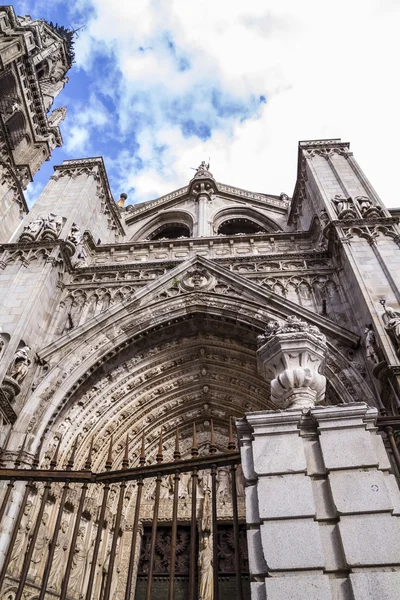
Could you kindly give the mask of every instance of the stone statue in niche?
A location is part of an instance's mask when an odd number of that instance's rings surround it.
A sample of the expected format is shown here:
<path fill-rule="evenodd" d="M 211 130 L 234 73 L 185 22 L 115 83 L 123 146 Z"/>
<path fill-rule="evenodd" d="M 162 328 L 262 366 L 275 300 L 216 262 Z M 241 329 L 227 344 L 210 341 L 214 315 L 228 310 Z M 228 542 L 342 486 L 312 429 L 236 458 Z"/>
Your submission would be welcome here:
<path fill-rule="evenodd" d="M 200 551 L 198 561 L 199 571 L 199 600 L 213 600 L 213 557 L 212 550 L 210 546 L 210 539 L 208 535 L 204 534 L 203 539 L 203 549 Z"/>
<path fill-rule="evenodd" d="M 366 354 L 367 360 L 374 364 L 378 364 L 380 362 L 379 358 L 378 351 L 375 334 L 371 325 L 365 327 L 364 332 L 365 338 Z"/>
<path fill-rule="evenodd" d="M 30 355 L 31 350 L 29 346 L 25 345 L 25 346 L 16 351 L 12 362 L 9 367 L 7 372 L 7 376 L 8 376 L 18 383 L 21 383 L 24 379 L 32 362 Z"/>
<path fill-rule="evenodd" d="M 67 552 L 69 540 L 69 537 L 67 533 L 68 526 L 68 522 L 64 520 L 61 524 L 60 530 L 58 534 L 51 571 L 49 579 L 49 587 L 58 592 L 61 590 L 62 579 L 67 558 Z"/>

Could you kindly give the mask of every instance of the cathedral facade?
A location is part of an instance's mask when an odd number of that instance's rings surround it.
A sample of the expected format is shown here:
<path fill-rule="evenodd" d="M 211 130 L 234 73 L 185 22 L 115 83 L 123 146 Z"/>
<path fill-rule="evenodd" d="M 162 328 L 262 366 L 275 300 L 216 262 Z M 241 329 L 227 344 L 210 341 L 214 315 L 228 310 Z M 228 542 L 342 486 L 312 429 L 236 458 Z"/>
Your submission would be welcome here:
<path fill-rule="evenodd" d="M 0 283 L 1 305 L 0 391 L 2 483 L 0 545 L 2 598 L 119 598 L 195 598 L 213 600 L 237 593 L 240 598 L 271 599 L 355 600 L 398 597 L 400 560 L 397 425 L 400 403 L 400 211 L 387 209 L 354 158 L 348 143 L 335 138 L 299 142 L 296 186 L 291 197 L 241 189 L 221 182 L 204 160 L 184 186 L 152 201 L 125 206 L 126 194 L 114 201 L 102 158 L 76 158 L 58 166 L 28 215 L 22 189 L 61 139 L 58 127 L 63 110 L 47 114 L 72 62 L 68 38 L 59 27 L 16 17 L 10 7 L 1 7 L 0 24 L 2 31 L 0 90 L 2 141 L 0 212 Z M 175 592 L 165 592 L 174 561 Z M 243 575 L 240 593 L 233 583 L 239 569 Z M 31 479 L 25 483 L 20 468 L 29 470 Z M 235 422 L 241 455 L 235 452 Z"/>

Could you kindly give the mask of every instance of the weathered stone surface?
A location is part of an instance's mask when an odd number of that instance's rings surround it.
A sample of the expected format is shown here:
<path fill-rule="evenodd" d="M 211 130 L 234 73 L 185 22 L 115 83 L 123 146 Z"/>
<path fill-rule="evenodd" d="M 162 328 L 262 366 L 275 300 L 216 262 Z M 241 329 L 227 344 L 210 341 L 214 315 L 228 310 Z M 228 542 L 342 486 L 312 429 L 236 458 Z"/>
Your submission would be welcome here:
<path fill-rule="evenodd" d="M 315 500 L 317 520 L 333 519 L 337 517 L 337 512 L 333 501 L 328 479 L 312 479 L 312 489 Z"/>
<path fill-rule="evenodd" d="M 254 524 L 259 525 L 260 521 L 257 487 L 255 484 L 245 488 L 245 495 L 246 503 L 245 501 L 246 515 L 246 522 L 250 525 Z"/>
<path fill-rule="evenodd" d="M 261 540 L 261 534 L 259 529 L 248 529 L 247 532 L 248 549 L 249 569 L 250 573 L 255 576 L 265 575 L 267 571 L 267 567 L 264 558 Z"/>
<path fill-rule="evenodd" d="M 251 593 L 251 599 L 254 600 L 266 600 L 265 582 L 252 582 L 250 583 Z"/>
<path fill-rule="evenodd" d="M 314 500 L 310 478 L 303 474 L 285 474 L 287 475 L 264 476 L 260 476 L 257 486 L 259 502 L 259 512 L 261 520 L 272 519 L 302 517 L 314 517 L 316 513 L 316 508 Z"/>
<path fill-rule="evenodd" d="M 367 470 L 353 469 L 349 471 L 332 471 L 329 478 L 334 503 L 339 514 L 366 513 L 371 513 L 383 511 L 391 511 L 393 507 L 386 484 L 386 478 L 382 472 L 375 469 Z"/>
<path fill-rule="evenodd" d="M 306 518 L 302 519 L 287 519 L 275 521 L 265 521 L 261 526 L 261 537 L 263 550 L 265 558 L 269 571 L 284 570 L 309 569 L 322 569 L 325 562 L 322 547 L 318 524 L 312 518 Z"/>
<path fill-rule="evenodd" d="M 339 532 L 338 525 L 330 523 L 321 523 L 320 526 L 319 531 L 322 543 L 325 559 L 325 570 L 333 572 L 346 569 L 346 561 L 345 561 L 342 547 Z"/>
<path fill-rule="evenodd" d="M 347 563 L 352 567 L 400 564 L 400 519 L 387 513 L 342 516 L 339 523 L 339 529 L 342 542 Z"/>
<path fill-rule="evenodd" d="M 379 572 L 375 571 L 359 573 L 351 573 L 349 577 L 352 591 L 354 596 L 354 600 L 365 600 L 369 599 L 374 600 L 398 600 L 400 591 L 400 570 L 392 572 Z"/>
<path fill-rule="evenodd" d="M 298 433 L 288 433 L 290 434 L 273 435 L 262 437 L 256 437 L 253 445 L 254 465 L 254 469 L 257 475 L 266 475 L 280 473 L 288 473 L 305 472 L 307 467 L 303 446 L 303 442 Z"/>
<path fill-rule="evenodd" d="M 330 470 L 339 469 L 367 467 L 377 467 L 380 463 L 370 434 L 365 435 L 365 428 L 353 428 L 341 429 L 337 429 L 328 431 L 324 430 L 321 434 L 320 441 L 326 468 Z"/>
<path fill-rule="evenodd" d="M 265 583 L 267 599 L 272 600 L 333 600 L 332 593 L 328 577 L 324 575 L 316 575 L 309 575 L 266 578 Z"/>

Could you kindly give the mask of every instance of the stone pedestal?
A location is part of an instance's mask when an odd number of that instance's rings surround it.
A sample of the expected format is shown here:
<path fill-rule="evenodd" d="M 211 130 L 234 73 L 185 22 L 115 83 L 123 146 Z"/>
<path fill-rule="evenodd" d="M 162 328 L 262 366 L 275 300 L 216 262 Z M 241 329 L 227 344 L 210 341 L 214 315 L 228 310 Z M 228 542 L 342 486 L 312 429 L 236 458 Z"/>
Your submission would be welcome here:
<path fill-rule="evenodd" d="M 362 600 L 373 599 L 398 600 L 400 592 L 400 493 L 396 480 L 390 472 L 390 464 L 382 441 L 374 425 L 377 411 L 363 403 L 347 405 L 251 413 L 237 423 L 246 487 L 246 515 L 253 600 Z"/>

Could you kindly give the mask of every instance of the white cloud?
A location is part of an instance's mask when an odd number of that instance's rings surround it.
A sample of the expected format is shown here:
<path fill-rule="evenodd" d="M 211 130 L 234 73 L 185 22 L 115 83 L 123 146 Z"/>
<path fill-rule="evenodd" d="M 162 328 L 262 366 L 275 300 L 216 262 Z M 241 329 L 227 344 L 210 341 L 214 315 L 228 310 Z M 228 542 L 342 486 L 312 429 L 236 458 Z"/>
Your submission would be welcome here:
<path fill-rule="evenodd" d="M 142 117 L 145 122 L 137 137 L 140 146 L 134 158 L 125 147 L 112 165 L 121 165 L 120 186 L 136 187 L 135 199 L 145 200 L 186 184 L 191 175 L 190 167 L 211 156 L 213 172 L 217 180 L 253 190 L 291 193 L 296 175 L 298 139 L 338 137 L 351 142 L 355 156 L 386 204 L 392 206 L 397 204 L 395 175 L 398 161 L 398 139 L 400 132 L 398 66 L 400 5 L 390 0 L 337 0 L 334 4 L 315 0 L 246 0 L 217 0 L 156 2 L 151 0 L 119 3 L 108 0 L 91 0 L 96 13 L 76 43 L 78 66 L 91 70 L 95 52 L 104 47 L 115 57 L 115 65 L 121 72 L 117 110 L 121 131 Z M 239 115 L 219 117 L 212 108 L 207 90 L 214 85 L 237 100 L 249 104 L 252 96 L 266 95 L 267 104 L 261 105 L 252 118 L 241 121 Z M 171 110 L 173 98 L 192 98 L 192 105 L 184 109 L 188 115 L 211 121 L 212 135 L 206 143 L 193 136 L 185 137 Z M 86 109 L 86 120 L 76 123 L 67 143 L 69 150 L 84 148 L 87 141 L 81 129 L 97 122 Z M 183 71 L 176 68 L 180 60 L 187 60 L 191 68 Z M 167 50 L 166 34 L 174 44 L 175 53 Z M 137 169 L 137 156 L 144 163 L 144 169 Z"/>

